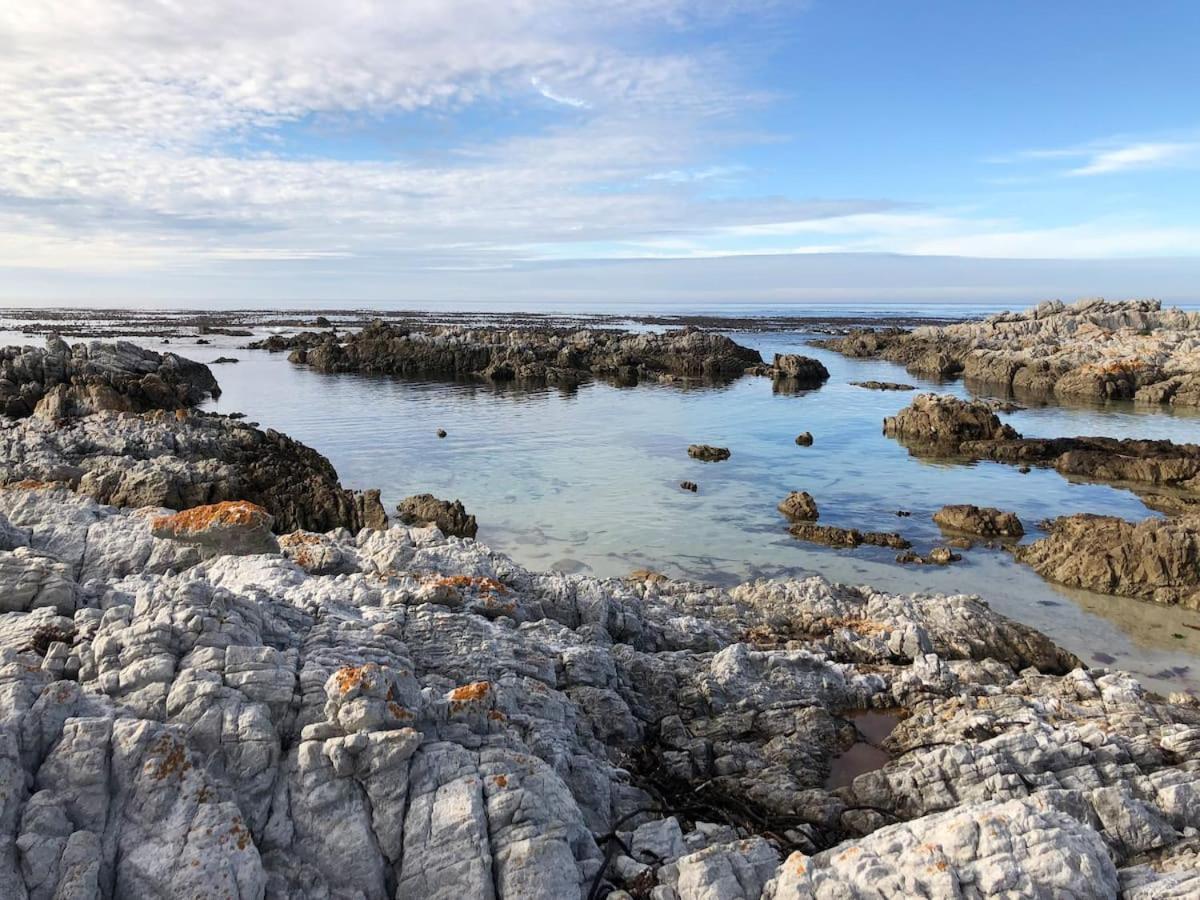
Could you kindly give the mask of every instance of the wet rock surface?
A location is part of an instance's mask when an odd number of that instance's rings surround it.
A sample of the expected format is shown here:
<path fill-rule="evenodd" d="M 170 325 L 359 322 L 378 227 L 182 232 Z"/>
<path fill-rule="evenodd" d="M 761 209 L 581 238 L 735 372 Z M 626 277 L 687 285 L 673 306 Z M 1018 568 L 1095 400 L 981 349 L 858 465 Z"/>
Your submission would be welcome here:
<path fill-rule="evenodd" d="M 306 332 L 287 337 L 275 336 L 249 346 L 277 352 L 290 351 L 290 361 L 322 371 L 451 378 L 467 376 L 482 377 L 496 381 L 527 380 L 572 384 L 596 376 L 629 383 L 666 376 L 709 378 L 730 378 L 742 375 L 747 368 L 762 362 L 759 353 L 718 334 L 687 328 L 658 333 L 635 333 L 593 329 L 523 328 L 448 326 L 417 329 L 375 321 L 356 333 Z"/>
<path fill-rule="evenodd" d="M 160 354 L 127 342 L 78 344 L 71 346 L 52 334 L 42 348 L 9 346 L 0 349 L 0 415 L 17 418 L 35 414 L 51 420 L 91 413 L 100 410 L 143 411 L 187 409 L 221 393 L 208 367 L 171 353 Z"/>
<path fill-rule="evenodd" d="M 106 411 L 68 420 L 48 421 L 38 416 L 18 420 L 0 419 L 0 485 L 32 481 L 61 484 L 104 503 L 129 507 L 152 506 L 181 510 L 227 501 L 247 501 L 263 507 L 273 519 L 276 532 L 387 526 L 387 518 L 377 491 L 355 492 L 343 488 L 331 463 L 318 452 L 274 430 L 263 431 L 226 416 L 157 412 L 137 414 Z"/>
<path fill-rule="evenodd" d="M 460 500 L 448 501 L 442 500 L 430 494 L 421 494 L 405 498 L 398 506 L 397 511 L 400 521 L 409 525 L 435 525 L 447 536 L 474 538 L 477 532 L 477 524 L 475 516 L 469 515 Z"/>
<path fill-rule="evenodd" d="M 916 390 L 915 386 L 904 383 L 888 382 L 869 380 L 858 382 L 851 382 L 851 385 L 866 389 L 884 391 L 897 391 L 899 392 Z"/>
<path fill-rule="evenodd" d="M 1135 524 L 1116 517 L 1080 514 L 1058 518 L 1049 523 L 1047 537 L 1015 549 L 1016 558 L 1030 565 L 1048 580 L 1101 593 L 1135 597 L 1160 603 L 1200 609 L 1200 517 L 1192 515 L 1172 519 L 1150 518 Z"/>
<path fill-rule="evenodd" d="M 1124 673 L 1088 672 L 1049 640 L 969 597 L 899 596 L 812 580 L 750 582 L 728 591 L 658 578 L 623 581 L 529 572 L 483 546 L 417 527 L 283 536 L 280 553 L 210 557 L 153 525 L 167 510 L 119 511 L 63 489 L 0 491 L 0 576 L 9 605 L 0 615 L 0 892 L 3 896 L 470 897 L 581 897 L 620 888 L 640 896 L 706 898 L 940 894 L 967 883 L 977 892 L 1041 896 L 1186 896 L 1197 885 L 1194 862 L 1200 811 L 1200 708 L 1155 698 Z M 827 788 L 832 763 L 863 738 L 854 717 L 867 710 L 890 710 L 896 722 L 879 767 Z"/>
<path fill-rule="evenodd" d="M 861 331 L 815 342 L 819 345 L 855 357 L 880 357 L 904 364 L 914 374 L 936 377 L 962 376 L 970 382 L 1022 396 L 1098 401 L 1122 399 L 1148 403 L 1200 407 L 1200 313 L 1164 308 L 1155 300 L 1108 301 L 1092 299 L 1068 305 L 1052 300 L 1020 313 L 1002 313 L 977 322 L 904 330 Z"/>
<path fill-rule="evenodd" d="M 775 354 L 771 365 L 756 367 L 752 373 L 769 377 L 794 390 L 805 390 L 819 387 L 830 377 L 827 369 L 819 360 L 798 354 Z"/>

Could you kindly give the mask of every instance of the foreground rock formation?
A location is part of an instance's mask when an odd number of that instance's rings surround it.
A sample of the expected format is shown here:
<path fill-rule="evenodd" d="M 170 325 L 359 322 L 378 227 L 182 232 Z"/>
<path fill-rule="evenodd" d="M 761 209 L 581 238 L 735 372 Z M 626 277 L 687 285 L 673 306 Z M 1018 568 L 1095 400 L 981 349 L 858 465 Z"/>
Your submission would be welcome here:
<path fill-rule="evenodd" d="M 945 530 L 987 537 L 1001 537 L 1018 538 L 1024 535 L 1024 527 L 1016 514 L 991 507 L 980 507 L 969 504 L 955 504 L 942 507 L 933 516 L 934 523 Z"/>
<path fill-rule="evenodd" d="M 405 498 L 398 506 L 397 512 L 400 522 L 409 525 L 436 525 L 444 535 L 459 537 L 474 537 L 478 531 L 476 517 L 467 513 L 460 500 L 450 501 L 441 500 L 430 494 L 421 494 Z"/>
<path fill-rule="evenodd" d="M 168 510 L 118 511 L 62 489 L 0 491 L 0 575 L 5 605 L 0 624 L 0 893 L 4 897 L 428 897 L 571 898 L 623 888 L 640 896 L 699 898 L 947 895 L 967 884 L 976 895 L 1183 897 L 1200 887 L 1194 860 L 1200 822 L 1200 708 L 1147 695 L 1127 674 L 1086 671 L 1047 639 L 968 597 L 895 596 L 821 581 L 755 582 L 727 591 L 658 579 L 625 582 L 529 572 L 474 542 L 444 537 L 434 528 L 288 535 L 284 555 L 217 556 L 154 525 Z M 853 722 L 864 710 L 894 720 L 882 767 L 842 778 L 843 753 L 863 739 Z M 337 558 L 336 574 L 315 574 Z"/>
<path fill-rule="evenodd" d="M 1122 301 L 1084 300 L 1069 306 L 1053 300 L 1021 313 L 1000 313 L 982 321 L 906 330 L 858 331 L 846 336 L 817 341 L 818 345 L 855 357 L 880 357 L 904 364 L 911 373 L 933 377 L 963 376 L 978 385 L 1033 397 L 1053 397 L 1096 401 L 1121 399 L 1193 407 L 1200 406 L 1200 314 L 1162 308 L 1155 300 Z"/>
<path fill-rule="evenodd" d="M 305 332 L 289 337 L 276 336 L 250 346 L 277 352 L 291 350 L 290 361 L 326 372 L 355 372 L 369 374 L 439 377 L 479 376 L 495 381 L 532 380 L 571 385 L 595 376 L 615 379 L 627 383 L 670 376 L 724 378 L 740 376 L 749 367 L 763 363 L 758 352 L 739 345 L 724 336 L 688 328 L 660 333 L 635 333 L 604 330 L 529 329 L 453 326 L 414 330 L 377 321 L 350 335 L 333 332 Z"/>

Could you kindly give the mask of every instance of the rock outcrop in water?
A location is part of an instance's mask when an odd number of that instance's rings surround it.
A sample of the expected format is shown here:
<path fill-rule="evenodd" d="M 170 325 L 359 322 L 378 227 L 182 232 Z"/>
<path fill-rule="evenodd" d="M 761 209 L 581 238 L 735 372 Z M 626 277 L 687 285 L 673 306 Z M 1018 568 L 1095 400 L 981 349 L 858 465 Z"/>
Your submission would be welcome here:
<path fill-rule="evenodd" d="M 170 353 L 160 354 L 127 342 L 68 345 L 56 336 L 47 337 L 45 348 L 8 346 L 0 349 L 0 415 L 17 418 L 34 414 L 52 420 L 104 410 L 138 411 L 187 409 L 221 393 L 209 367 Z"/>
<path fill-rule="evenodd" d="M 1016 514 L 991 507 L 980 507 L 969 504 L 955 504 L 942 507 L 933 516 L 934 523 L 946 530 L 988 537 L 1001 537 L 1018 538 L 1024 535 L 1024 527 Z"/>
<path fill-rule="evenodd" d="M 587 329 L 574 331 L 548 328 L 516 330 L 494 327 L 447 326 L 417 331 L 379 321 L 353 334 L 307 332 L 289 337 L 276 336 L 250 346 L 275 351 L 292 350 L 289 360 L 322 371 L 449 378 L 475 375 L 497 381 L 528 380 L 571 385 L 594 376 L 630 383 L 667 376 L 725 378 L 740 376 L 748 367 L 762 363 L 759 353 L 718 334 L 688 328 L 660 333 L 636 333 Z"/>
<path fill-rule="evenodd" d="M 918 394 L 910 406 L 883 421 L 884 433 L 901 441 L 914 455 L 986 459 L 1020 466 L 1035 465 L 1052 467 L 1065 476 L 1127 486 L 1137 491 L 1147 504 L 1168 512 L 1188 511 L 1200 503 L 1200 444 L 1178 444 L 1165 440 L 1120 439 L 1105 437 L 1025 438 L 1001 421 L 986 401 L 965 401 L 949 395 Z"/>
<path fill-rule="evenodd" d="M 716 462 L 728 460 L 731 456 L 731 451 L 727 448 L 703 444 L 690 445 L 687 450 L 689 457 L 705 462 Z"/>
<path fill-rule="evenodd" d="M 1057 518 L 1050 523 L 1048 536 L 1014 550 L 1017 559 L 1028 564 L 1048 580 L 1100 593 L 1128 596 L 1164 604 L 1200 609 L 1200 516 L 1183 516 L 1173 519 L 1152 518 L 1132 523 L 1116 517 L 1081 514 Z"/>
<path fill-rule="evenodd" d="M 1025 396 L 1099 401 L 1120 399 L 1192 407 L 1200 406 L 1200 313 L 1163 308 L 1154 300 L 1123 301 L 1085 300 L 1069 306 L 1053 300 L 1021 313 L 1001 313 L 980 321 L 902 331 L 860 331 L 814 343 L 853 357 L 880 357 L 904 364 L 914 374 L 936 377 L 962 376 L 972 383 Z"/>
<path fill-rule="evenodd" d="M 755 582 L 728 591 L 657 579 L 632 582 L 529 572 L 476 543 L 443 537 L 435 528 L 285 536 L 291 554 L 205 557 L 193 543 L 156 535 L 157 510 L 121 512 L 61 489 L 0 491 L 0 684 L 0 895 L 7 897 L 413 897 L 581 898 L 615 889 L 678 900 L 944 894 L 955 885 L 1034 896 L 1185 897 L 1200 887 L 1193 861 L 1200 816 L 1200 708 L 1148 695 L 1127 674 L 1086 671 L 1048 639 L 968 597 L 895 596 L 821 581 Z M 849 715 L 874 708 L 900 720 L 883 744 L 889 761 L 836 789 L 826 787 L 842 754 L 858 739 Z M 337 551 L 339 574 L 312 575 L 311 565 Z"/>

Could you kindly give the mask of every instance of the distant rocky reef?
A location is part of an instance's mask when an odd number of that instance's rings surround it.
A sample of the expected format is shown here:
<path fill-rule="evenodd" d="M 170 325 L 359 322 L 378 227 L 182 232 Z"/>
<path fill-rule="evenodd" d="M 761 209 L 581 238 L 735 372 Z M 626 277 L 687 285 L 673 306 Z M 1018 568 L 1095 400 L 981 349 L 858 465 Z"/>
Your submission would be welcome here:
<path fill-rule="evenodd" d="M 913 374 L 938 378 L 963 376 L 969 383 L 1021 397 L 1052 397 L 1087 401 L 1134 400 L 1140 403 L 1200 407 L 1200 313 L 1163 308 L 1157 300 L 1110 301 L 1095 299 L 1068 305 L 1052 300 L 1021 313 L 1002 313 L 980 321 L 912 329 L 855 330 L 848 335 L 818 340 L 813 344 L 854 357 L 879 357 L 903 364 Z"/>

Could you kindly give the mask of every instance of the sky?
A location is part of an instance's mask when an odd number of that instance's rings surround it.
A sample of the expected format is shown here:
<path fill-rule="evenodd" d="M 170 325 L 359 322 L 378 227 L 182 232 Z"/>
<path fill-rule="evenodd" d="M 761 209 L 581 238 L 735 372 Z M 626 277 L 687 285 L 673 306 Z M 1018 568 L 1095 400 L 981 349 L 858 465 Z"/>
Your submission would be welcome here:
<path fill-rule="evenodd" d="M 346 302 L 713 303 L 1014 300 L 1095 295 L 1200 299 L 1200 3 L 1013 0 L 365 0 L 268 2 L 237 0 L 34 0 L 0 5 L 0 303 Z"/>

